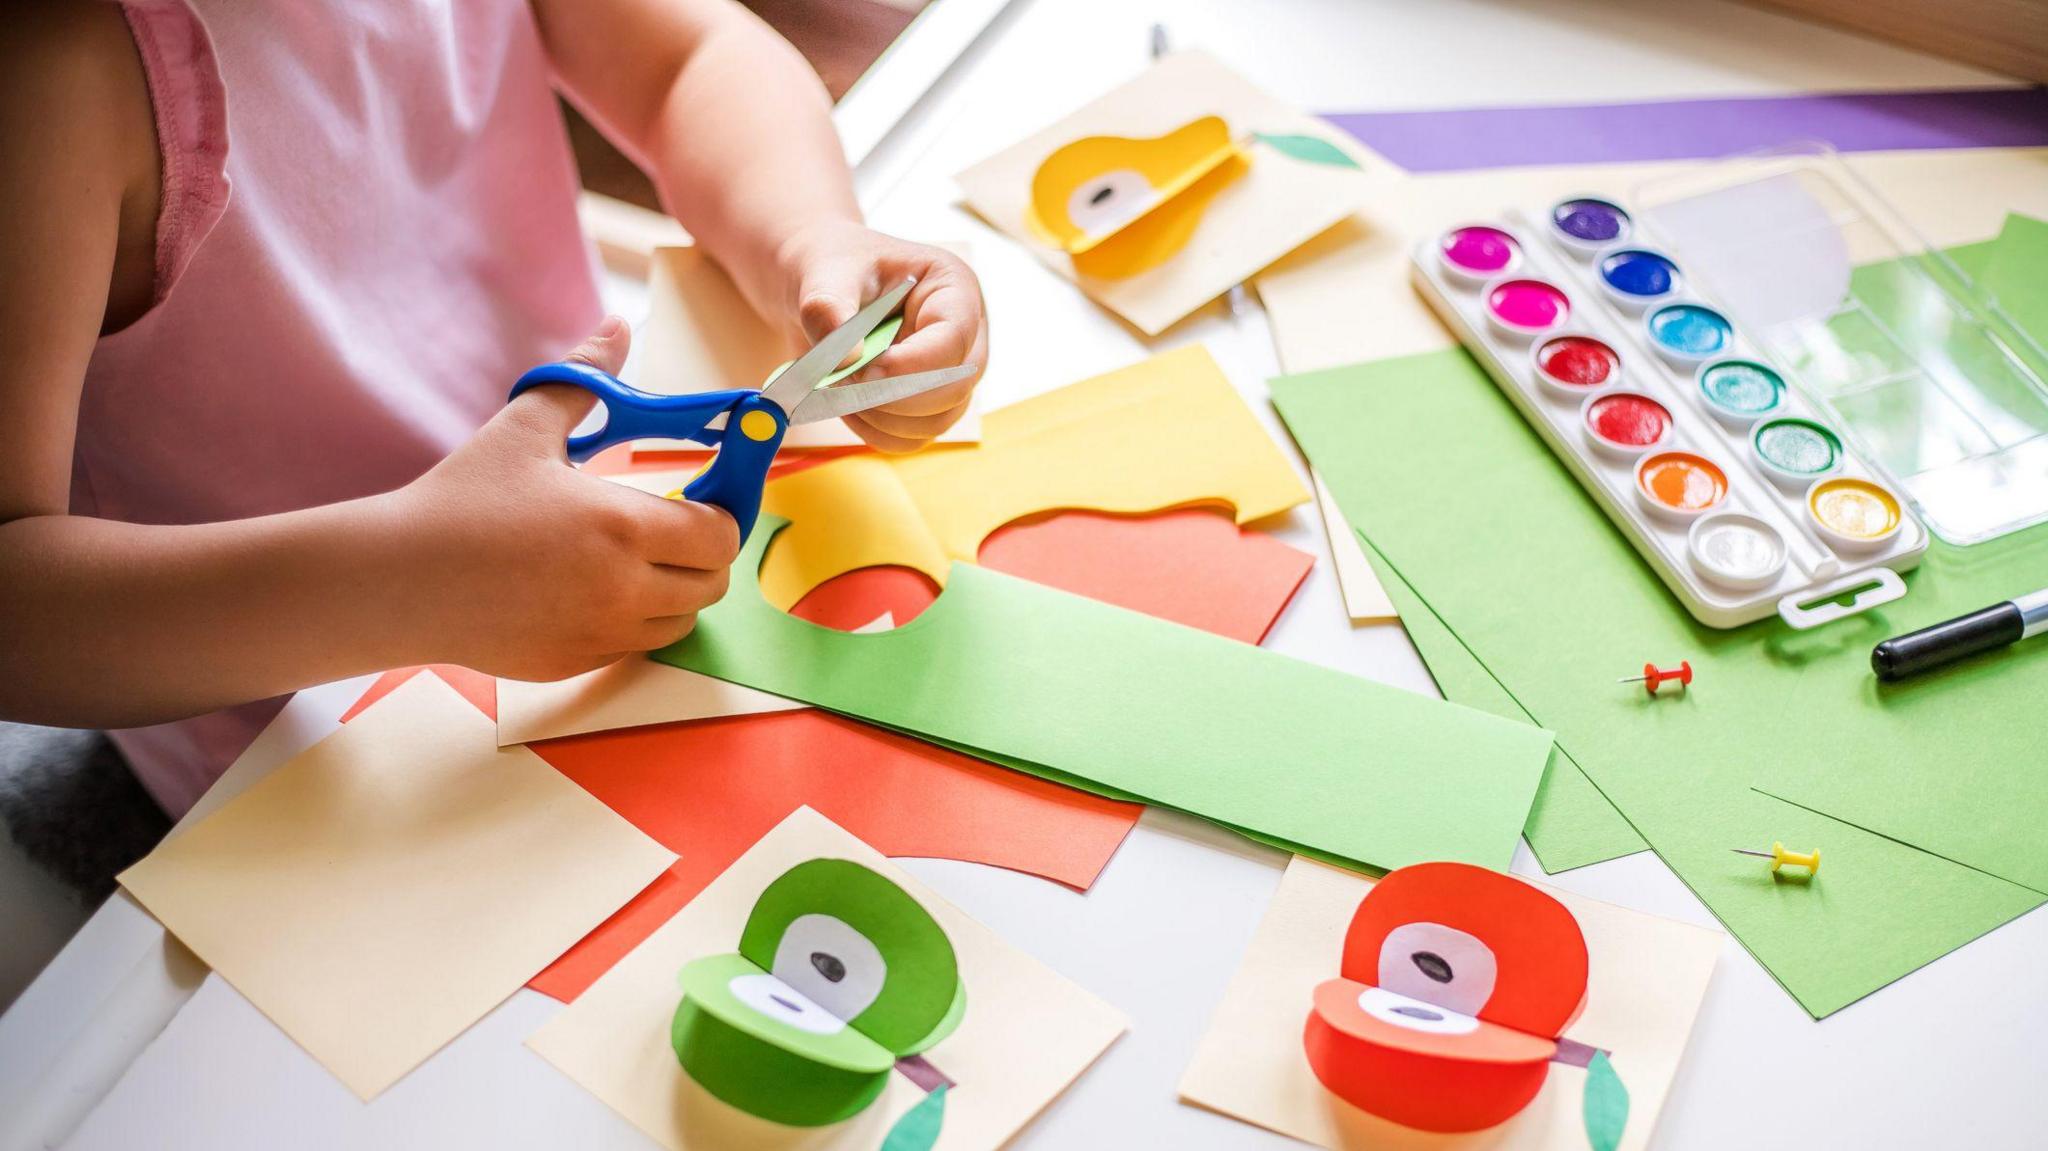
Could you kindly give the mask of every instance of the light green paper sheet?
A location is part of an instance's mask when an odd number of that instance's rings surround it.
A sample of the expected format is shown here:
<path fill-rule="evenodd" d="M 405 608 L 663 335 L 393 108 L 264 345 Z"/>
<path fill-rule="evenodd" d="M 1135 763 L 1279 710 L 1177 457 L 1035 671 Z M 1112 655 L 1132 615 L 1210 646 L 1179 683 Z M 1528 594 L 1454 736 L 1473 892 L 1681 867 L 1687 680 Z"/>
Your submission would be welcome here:
<path fill-rule="evenodd" d="M 1750 789 L 1753 782 L 1791 782 L 1803 766 L 1837 781 L 1916 773 L 1913 791 L 1926 805 L 2000 779 L 2016 790 L 2038 778 L 2040 733 L 2005 722 L 2048 697 L 2048 653 L 2007 652 L 2001 661 L 1926 680 L 1920 699 L 1880 701 L 1866 662 L 1875 639 L 1984 603 L 1993 553 L 1932 553 L 1905 602 L 1814 633 L 1794 633 L 1773 621 L 1725 632 L 1696 625 L 1495 386 L 1461 349 L 1275 380 L 1274 401 L 1350 520 L 1495 679 L 1542 725 L 1631 824 L 1812 1015 L 1827 1015 L 2042 902 L 2036 892 Z M 1827 867 L 1812 884 L 1778 880 L 1732 847 L 1768 848 L 1771 842 L 1824 849 Z M 1691 691 L 1653 698 L 1614 679 L 1650 661 L 1690 660 L 1696 673 Z M 2039 801 L 2003 816 L 2004 828 L 2039 822 Z"/>
<path fill-rule="evenodd" d="M 1379 869 L 1444 858 L 1506 869 L 1550 752 L 1549 733 L 970 565 L 956 565 L 936 603 L 904 627 L 874 634 L 841 633 L 789 617 L 762 600 L 756 579 L 761 554 L 783 522 L 765 516 L 737 561 L 727 597 L 701 615 L 692 636 L 655 654 L 655 659 L 930 738 L 1058 782 L 1188 811 L 1285 847 Z"/>
<path fill-rule="evenodd" d="M 1544 870 L 1552 874 L 1646 850 L 1648 846 L 1563 749 L 1555 747 L 1523 832 Z M 1361 531 L 1357 533 L 1363 552 L 1400 615 L 1402 624 L 1445 698 L 1507 718 L 1534 725 L 1534 721 L 1382 556 Z"/>
<path fill-rule="evenodd" d="M 1985 250 L 1975 271 L 1966 263 L 1964 268 L 1977 277 L 1982 287 L 2012 321 L 2030 335 L 2036 343 L 2048 349 L 2048 222 L 2015 213 L 2008 216 L 1997 239 L 1989 245 L 1972 245 Z M 1951 257 L 1963 262 L 1954 249 L 1950 251 Z"/>

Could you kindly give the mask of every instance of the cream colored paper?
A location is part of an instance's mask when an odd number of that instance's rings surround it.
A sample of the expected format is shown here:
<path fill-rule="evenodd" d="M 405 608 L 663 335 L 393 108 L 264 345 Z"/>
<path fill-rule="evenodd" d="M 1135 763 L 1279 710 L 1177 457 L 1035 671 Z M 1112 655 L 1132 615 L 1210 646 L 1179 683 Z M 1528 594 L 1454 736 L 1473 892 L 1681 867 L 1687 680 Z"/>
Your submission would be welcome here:
<path fill-rule="evenodd" d="M 1078 283 L 1089 296 L 1153 336 L 1361 206 L 1377 186 L 1398 178 L 1388 165 L 1374 160 L 1327 124 L 1276 101 L 1204 53 L 1190 51 L 1166 56 L 1138 77 L 1021 142 L 963 171 L 956 177 L 969 208 L 1028 248 L 1056 272 Z M 1033 177 L 1041 162 L 1062 146 L 1088 136 L 1160 137 L 1208 114 L 1223 117 L 1233 138 L 1246 144 L 1250 162 L 1243 174 L 1216 192 L 1187 247 L 1160 266 L 1124 279 L 1083 278 L 1067 253 L 1033 234 L 1026 221 Z M 1367 166 L 1362 169 L 1302 162 L 1250 141 L 1254 134 L 1311 136 L 1330 142 Z"/>
<path fill-rule="evenodd" d="M 1522 1111 L 1500 1126 L 1462 1136 L 1420 1132 L 1379 1119 L 1331 1096 L 1310 1071 L 1303 1047 L 1303 1030 L 1314 987 L 1335 975 L 1350 918 L 1372 880 L 1297 857 L 1291 862 L 1178 1090 L 1185 1100 L 1326 1148 L 1542 1148 L 1583 1151 L 1587 1138 L 1580 1109 L 1585 1071 L 1553 1062 L 1541 1093 Z M 1620 1148 L 1645 1148 L 1676 1073 L 1725 937 L 1717 931 L 1650 916 L 1538 884 L 1570 909 L 1585 936 L 1590 954 L 1589 995 L 1584 1013 L 1565 1033 L 1573 1039 L 1607 1049 L 1632 1103 Z"/>
<path fill-rule="evenodd" d="M 723 270 L 695 246 L 657 249 L 649 277 L 649 317 L 634 334 L 638 345 L 630 383 L 643 390 L 665 395 L 761 386 L 775 369 L 801 352 L 758 316 Z M 863 442 L 838 419 L 791 426 L 782 446 L 794 449 L 860 446 Z M 971 401 L 967 412 L 936 441 L 950 443 L 976 442 L 980 438 L 978 401 Z M 642 450 L 669 448 L 700 449 L 704 446 L 670 439 L 642 441 Z M 964 244 L 940 245 L 965 258 Z"/>
<path fill-rule="evenodd" d="M 572 735 L 658 724 L 801 709 L 805 704 L 692 672 L 640 656 L 629 656 L 601 669 L 559 681 L 538 683 L 505 679 L 497 680 L 497 739 L 501 747 Z M 856 632 L 886 631 L 896 627 L 892 613 L 884 613 Z"/>
<path fill-rule="evenodd" d="M 489 721 L 435 676 L 419 675 L 122 874 L 120 881 L 153 915 L 356 1094 L 371 1099 L 469 1026 L 654 880 L 676 857 L 530 752 L 496 747 Z"/>
<path fill-rule="evenodd" d="M 957 1083 L 947 1096 L 940 1151 L 996 1148 L 1008 1140 L 1089 1066 L 1128 1026 L 1114 1009 L 990 932 L 807 806 L 794 812 L 692 901 L 527 1041 L 527 1045 L 670 1151 L 748 1151 L 752 1149 L 873 1149 L 897 1118 L 925 1096 L 906 1077 L 893 1073 L 883 1094 L 861 1114 L 836 1126 L 806 1129 L 782 1126 L 747 1115 L 705 1093 L 682 1071 L 670 1044 L 669 1026 L 679 998 L 677 971 L 694 958 L 734 949 L 754 901 L 765 886 L 797 863 L 819 857 L 849 859 L 889 877 L 930 910 L 953 942 L 966 992 L 966 1012 L 959 1029 L 925 1054 L 930 1063 Z"/>
<path fill-rule="evenodd" d="M 1365 556 L 1356 536 L 1317 472 L 1311 467 L 1310 472 L 1312 484 L 1330 548 L 1334 569 L 1348 617 L 1353 624 L 1397 621 L 1399 615 Z"/>

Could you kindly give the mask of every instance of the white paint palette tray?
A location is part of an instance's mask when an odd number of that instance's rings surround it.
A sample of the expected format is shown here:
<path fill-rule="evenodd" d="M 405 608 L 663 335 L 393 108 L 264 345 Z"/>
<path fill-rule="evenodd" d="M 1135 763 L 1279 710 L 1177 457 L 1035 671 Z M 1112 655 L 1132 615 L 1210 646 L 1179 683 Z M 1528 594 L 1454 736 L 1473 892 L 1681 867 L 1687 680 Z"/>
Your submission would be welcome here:
<path fill-rule="evenodd" d="M 1928 546 L 1929 533 L 1895 489 L 1687 274 L 1683 255 L 1641 241 L 1630 212 L 1615 198 L 1588 195 L 1490 221 L 1455 225 L 1416 244 L 1411 271 L 1416 287 L 1697 620 L 1724 629 L 1777 614 L 1794 628 L 1808 628 L 1897 599 L 1907 590 L 1899 574 L 1916 565 Z"/>

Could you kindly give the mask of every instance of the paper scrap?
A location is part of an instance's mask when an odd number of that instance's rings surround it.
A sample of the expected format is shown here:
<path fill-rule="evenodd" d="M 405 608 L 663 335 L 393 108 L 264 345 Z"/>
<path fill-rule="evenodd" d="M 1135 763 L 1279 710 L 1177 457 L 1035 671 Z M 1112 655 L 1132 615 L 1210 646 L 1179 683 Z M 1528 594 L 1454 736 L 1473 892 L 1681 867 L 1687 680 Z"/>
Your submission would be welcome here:
<path fill-rule="evenodd" d="M 669 1026 L 679 996 L 677 973 L 694 960 L 731 948 L 762 889 L 791 868 L 811 858 L 842 858 L 878 873 L 903 888 L 937 920 L 956 953 L 960 981 L 970 990 L 958 1028 L 924 1054 L 956 1084 L 948 1090 L 940 1148 L 994 1148 L 1009 1140 L 1126 1030 L 1117 1011 L 1000 939 L 815 812 L 801 808 L 773 830 L 582 996 L 527 1040 L 528 1046 L 670 1151 L 803 1147 L 811 1151 L 876 1147 L 894 1123 L 928 1096 L 904 1074 L 891 1074 L 876 1103 L 835 1127 L 800 1129 L 760 1120 L 719 1101 L 684 1075 L 671 1048 Z"/>
<path fill-rule="evenodd" d="M 760 387 L 801 349 L 788 334 L 776 331 L 760 318 L 722 269 L 697 247 L 657 248 L 649 278 L 648 319 L 635 332 L 636 345 L 629 382 L 647 392 L 671 394 Z M 806 449 L 861 446 L 862 441 L 838 419 L 789 427 L 782 447 Z M 974 442 L 979 436 L 978 406 L 972 401 L 966 415 L 936 439 L 943 443 Z M 864 365 L 885 350 L 896 329 L 891 325 L 872 334 L 857 366 Z M 679 441 L 646 441 L 641 448 L 696 447 Z M 965 257 L 964 245 L 944 244 L 946 248 Z"/>
<path fill-rule="evenodd" d="M 1274 381 L 1274 401 L 1355 525 L 1532 720 L 1558 731 L 1558 745 L 1674 870 L 1812 1015 L 1827 1015 L 2038 904 L 2048 856 L 2029 814 L 2048 804 L 2032 753 L 2034 732 L 2008 722 L 2048 692 L 2048 657 L 2018 647 L 1892 691 L 1879 691 L 1867 658 L 1875 640 L 1981 607 L 2016 588 L 2048 584 L 2048 536 L 2038 529 L 1968 549 L 1932 546 L 1901 601 L 1844 626 L 1797 634 L 1773 619 L 1733 631 L 1704 628 L 1690 618 L 1479 367 L 1455 349 Z M 1831 867 L 1819 884 L 1796 890 L 1742 865 L 1729 848 L 1778 841 L 1825 845 Z M 1679 699 L 1612 690 L 1615 673 L 1658 651 L 1682 653 L 1694 667 L 1696 690 Z M 1455 443 L 1425 443 L 1408 432 L 1415 427 L 1459 427 Z M 1503 596 L 1500 572 L 1528 573 Z"/>
<path fill-rule="evenodd" d="M 1311 479 L 1330 549 L 1335 573 L 1348 617 L 1353 624 L 1390 621 L 1399 619 L 1399 613 L 1368 562 L 1358 541 L 1320 476 L 1311 468 Z"/>
<path fill-rule="evenodd" d="M 1432 1134 L 1391 1123 L 1335 1099 L 1313 1075 L 1303 1048 L 1303 1022 L 1317 986 L 1332 978 L 1353 914 L 1374 883 L 1366 877 L 1298 858 L 1291 863 L 1179 1086 L 1181 1099 L 1326 1148 L 1536 1147 L 1580 1151 L 1588 1145 L 1582 1102 L 1586 1071 L 1553 1063 L 1535 1099 L 1500 1126 L 1462 1136 Z M 1688 1041 L 1725 937 L 1715 931 L 1654 917 L 1536 884 L 1565 907 L 1583 935 L 1588 960 L 1586 1009 L 1564 1032 L 1565 1038 L 1607 1051 L 1633 1101 L 1619 1147 L 1646 1148 Z"/>
<path fill-rule="evenodd" d="M 434 676 L 418 676 L 121 875 L 120 882 L 174 934 L 364 1100 L 374 1097 L 486 1013 L 674 862 L 675 856 L 524 749 L 496 747 L 489 720 Z"/>
<path fill-rule="evenodd" d="M 857 568 L 887 564 L 912 568 L 944 586 L 954 561 L 973 562 L 984 540 L 996 528 L 1030 515 L 1068 508 L 1137 514 L 1193 504 L 1228 505 L 1240 524 L 1285 510 L 1309 499 L 1291 467 L 1205 349 L 1188 346 L 989 413 L 980 446 L 925 451 L 905 456 L 852 455 L 775 480 L 766 487 L 762 511 L 791 522 L 768 555 L 759 580 L 771 603 L 785 609 L 824 581 Z"/>
<path fill-rule="evenodd" d="M 681 856 L 662 879 L 531 980 L 533 988 L 563 1001 L 571 1000 L 793 810 L 808 804 L 888 855 L 957 859 L 1028 872 L 1080 889 L 1090 887 L 1139 817 L 1141 807 L 1095 796 L 846 718 L 810 709 L 550 740 L 533 748 L 549 764 Z"/>
<path fill-rule="evenodd" d="M 1202 52 L 1166 55 L 1141 75 L 1032 136 L 958 174 L 968 207 L 1147 335 L 1155 335 L 1357 208 L 1386 177 L 1386 165 L 1367 171 L 1336 130 L 1273 99 Z M 1079 233 L 1101 233 L 1122 238 L 1076 254 L 1060 228 L 1031 224 L 1035 215 L 1073 224 L 1067 203 L 1108 190 L 1103 205 L 1083 205 Z M 1045 165 L 1070 162 L 1079 167 L 1055 173 L 1057 188 L 1033 186 Z M 1033 210 L 1034 191 L 1059 202 Z M 1345 156 L 1349 164 L 1330 163 L 1323 149 Z M 1258 142 L 1253 136 L 1288 140 L 1282 147 Z M 1107 146 L 1089 138 L 1123 138 Z M 1127 204 L 1141 214 L 1121 216 Z"/>
<path fill-rule="evenodd" d="M 865 637 L 833 632 L 792 619 L 766 601 L 749 576 L 784 525 L 766 518 L 736 562 L 727 598 L 703 613 L 693 634 L 654 658 L 923 736 L 994 761 L 1109 795 L 1176 807 L 1273 842 L 1383 869 L 1438 857 L 1506 867 L 1550 750 L 1542 731 L 965 564 L 955 566 L 941 598 L 910 626 Z"/>

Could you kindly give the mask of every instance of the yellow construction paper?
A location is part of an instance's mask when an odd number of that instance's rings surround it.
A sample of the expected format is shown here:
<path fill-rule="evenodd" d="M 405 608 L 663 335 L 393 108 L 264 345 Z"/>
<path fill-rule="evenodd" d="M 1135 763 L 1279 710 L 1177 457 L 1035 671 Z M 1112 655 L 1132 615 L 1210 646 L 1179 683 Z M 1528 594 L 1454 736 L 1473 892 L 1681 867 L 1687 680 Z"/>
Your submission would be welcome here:
<path fill-rule="evenodd" d="M 1193 235 L 1207 205 L 1220 189 L 1243 174 L 1248 159 L 1231 139 L 1229 127 L 1220 116 L 1204 116 L 1159 137 L 1089 136 L 1058 148 L 1034 172 L 1025 224 L 1035 235 L 1075 257 L 1077 268 L 1085 275 L 1120 278 L 1154 267 L 1175 255 Z"/>
<path fill-rule="evenodd" d="M 480 1018 L 653 881 L 676 857 L 524 748 L 498 748 L 490 721 L 435 676 L 421 674 L 123 873 L 119 880 L 162 924 L 360 1097 L 371 1099 Z"/>
<path fill-rule="evenodd" d="M 1586 1071 L 1554 1062 L 1537 1098 L 1502 1125 L 1463 1136 L 1427 1133 L 1393 1124 L 1340 1101 L 1317 1081 L 1304 1054 L 1303 1031 L 1314 987 L 1336 975 L 1345 932 L 1372 879 L 1297 857 L 1292 860 L 1179 1088 L 1181 1099 L 1326 1148 L 1540 1148 L 1581 1151 L 1588 1145 L 1581 1107 Z M 1688 1042 L 1706 988 L 1726 940 L 1721 932 L 1648 915 L 1537 884 L 1571 911 L 1586 940 L 1590 962 L 1588 999 L 1583 1013 L 1565 1036 L 1606 1050 L 1630 1097 L 1630 1113 L 1619 1147 L 1633 1151 L 1646 1147 Z"/>
<path fill-rule="evenodd" d="M 1141 74 L 1057 122 L 957 175 L 966 203 L 975 213 L 1029 248 L 1038 259 L 1149 336 L 1158 333 L 1366 203 L 1377 186 L 1397 178 L 1392 166 L 1373 160 L 1340 131 L 1271 97 L 1206 54 L 1192 51 L 1167 55 Z M 1077 231 L 1094 234 L 1099 242 L 1073 249 L 1069 191 L 1054 193 L 1050 187 L 1074 188 L 1126 155 L 1132 192 L 1144 183 L 1163 190 L 1187 181 L 1178 195 L 1160 196 L 1167 208 L 1136 215 L 1121 229 L 1083 224 Z M 1365 166 L 1314 162 L 1260 142 L 1220 151 L 1214 129 L 1194 126 L 1213 120 L 1238 142 L 1263 137 L 1311 139 Z M 1046 203 L 1033 206 L 1041 169 L 1071 148 L 1047 179 Z"/>
<path fill-rule="evenodd" d="M 903 887 L 936 918 L 953 944 L 968 1004 L 958 1029 L 924 1054 L 930 1063 L 957 1084 L 948 1093 L 938 1151 L 987 1151 L 1002 1145 L 1056 1097 L 1128 1027 L 1116 1010 L 995 935 L 814 810 L 804 806 L 790 815 L 688 904 L 527 1041 L 528 1046 L 670 1151 L 873 1150 L 896 1120 L 926 1095 L 905 1076 L 893 1073 L 881 1097 L 854 1118 L 825 1128 L 790 1128 L 752 1117 L 710 1096 L 682 1071 L 670 1043 L 669 1025 L 680 995 L 676 973 L 690 960 L 733 949 L 759 892 L 791 867 L 810 858 L 843 858 L 870 868 Z"/>
<path fill-rule="evenodd" d="M 952 561 L 973 562 L 985 537 L 1002 525 L 1033 514 L 1072 509 L 1135 514 L 1194 504 L 1228 504 L 1240 525 L 1306 502 L 1309 492 L 1206 350 L 1195 344 L 987 414 L 980 446 L 933 449 L 907 456 L 850 456 L 775 480 L 766 487 L 762 511 L 791 521 L 770 546 L 759 577 L 766 600 L 785 611 L 821 582 L 857 568 L 880 565 L 910 566 L 944 586 Z"/>

